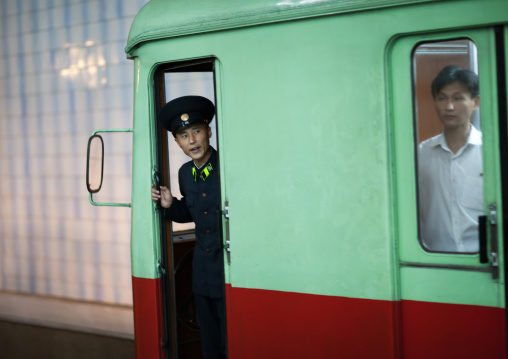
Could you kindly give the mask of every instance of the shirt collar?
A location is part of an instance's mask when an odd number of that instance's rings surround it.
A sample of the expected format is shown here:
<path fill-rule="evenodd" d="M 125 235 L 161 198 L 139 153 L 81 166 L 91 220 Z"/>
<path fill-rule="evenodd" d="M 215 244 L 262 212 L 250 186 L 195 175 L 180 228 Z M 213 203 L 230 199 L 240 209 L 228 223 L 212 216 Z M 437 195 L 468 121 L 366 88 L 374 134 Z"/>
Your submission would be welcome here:
<path fill-rule="evenodd" d="M 472 124 L 470 133 L 468 137 L 468 143 L 474 145 L 482 145 L 482 133 L 475 128 Z"/>
<path fill-rule="evenodd" d="M 461 148 L 465 148 L 468 145 L 482 145 L 482 133 L 475 128 L 475 126 L 471 125 L 471 129 L 469 133 L 467 143 Z M 449 151 L 449 148 L 446 142 L 446 139 L 443 132 L 441 134 L 437 136 L 434 146 L 440 146 L 444 149 Z M 457 152 L 460 153 L 462 149 Z"/>

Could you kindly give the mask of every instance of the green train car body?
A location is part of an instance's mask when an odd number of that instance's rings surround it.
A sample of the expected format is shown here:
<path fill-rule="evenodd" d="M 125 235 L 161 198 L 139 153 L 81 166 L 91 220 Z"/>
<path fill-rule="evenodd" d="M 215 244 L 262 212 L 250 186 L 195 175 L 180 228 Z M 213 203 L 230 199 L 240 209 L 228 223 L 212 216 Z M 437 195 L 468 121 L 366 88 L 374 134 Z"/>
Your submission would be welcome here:
<path fill-rule="evenodd" d="M 224 251 L 229 358 L 506 358 L 503 194 L 506 184 L 506 88 L 508 1 L 491 0 L 441 1 L 293 1 L 151 1 L 139 12 L 132 25 L 125 53 L 134 61 L 133 187 L 132 202 L 132 266 L 137 357 L 141 358 L 186 357 L 170 310 L 172 278 L 163 264 L 165 256 L 173 257 L 171 243 L 165 248 L 166 231 L 149 193 L 156 172 L 164 177 L 164 134 L 157 122 L 157 113 L 162 103 L 160 74 L 174 65 L 198 69 L 201 60 L 214 77 L 217 140 L 219 149 L 222 209 L 229 215 L 222 217 Z M 474 43 L 481 90 L 481 130 L 483 134 L 484 206 L 489 223 L 489 263 L 480 264 L 479 254 L 436 253 L 424 249 L 418 239 L 418 222 L 414 82 L 415 50 L 418 46 L 465 39 Z"/>

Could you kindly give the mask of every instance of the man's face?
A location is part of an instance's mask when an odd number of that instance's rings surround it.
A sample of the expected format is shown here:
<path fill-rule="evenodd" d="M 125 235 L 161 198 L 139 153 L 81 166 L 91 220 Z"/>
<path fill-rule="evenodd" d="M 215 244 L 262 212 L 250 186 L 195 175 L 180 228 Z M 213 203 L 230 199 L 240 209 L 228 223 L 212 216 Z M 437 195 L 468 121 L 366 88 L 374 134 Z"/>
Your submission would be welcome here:
<path fill-rule="evenodd" d="M 187 156 L 191 157 L 197 166 L 201 167 L 208 158 L 210 149 L 209 143 L 212 133 L 210 127 L 204 124 L 196 124 L 184 129 L 176 134 L 175 140 L 179 146 Z"/>
<path fill-rule="evenodd" d="M 479 107 L 479 96 L 472 98 L 470 93 L 466 86 L 459 82 L 454 82 L 443 87 L 434 99 L 434 104 L 438 115 L 446 131 L 447 130 L 462 128 L 469 128 L 470 120 L 473 111 Z"/>

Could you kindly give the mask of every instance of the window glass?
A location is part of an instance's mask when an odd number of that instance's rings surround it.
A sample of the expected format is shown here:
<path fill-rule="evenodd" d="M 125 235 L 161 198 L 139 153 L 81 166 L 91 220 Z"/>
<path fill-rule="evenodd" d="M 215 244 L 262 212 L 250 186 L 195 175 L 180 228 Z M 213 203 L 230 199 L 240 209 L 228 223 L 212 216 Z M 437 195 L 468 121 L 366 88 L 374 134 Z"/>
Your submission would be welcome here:
<path fill-rule="evenodd" d="M 417 158 L 419 233 L 420 243 L 425 250 L 435 252 L 460 253 L 478 253 L 478 216 L 483 215 L 483 182 L 482 143 L 479 112 L 478 68 L 476 46 L 472 41 L 465 39 L 458 39 L 452 41 L 423 43 L 416 47 L 413 53 L 413 81 L 415 128 L 415 138 Z"/>

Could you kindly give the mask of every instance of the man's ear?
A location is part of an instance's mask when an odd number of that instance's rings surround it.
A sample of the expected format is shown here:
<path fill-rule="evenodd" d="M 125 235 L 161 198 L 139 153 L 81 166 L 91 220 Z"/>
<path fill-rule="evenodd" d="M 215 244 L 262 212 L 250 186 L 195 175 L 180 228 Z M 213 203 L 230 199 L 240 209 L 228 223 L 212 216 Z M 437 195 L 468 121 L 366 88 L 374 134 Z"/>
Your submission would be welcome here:
<path fill-rule="evenodd" d="M 178 139 L 178 137 L 177 135 L 174 139 L 177 144 L 181 149 L 182 147 Z"/>
<path fill-rule="evenodd" d="M 478 96 L 480 95 L 476 96 L 473 100 L 475 104 L 475 110 L 479 108 L 480 104 L 480 96 Z"/>
<path fill-rule="evenodd" d="M 208 134 L 208 138 L 211 138 L 212 136 L 212 131 L 209 125 L 207 128 Z"/>

